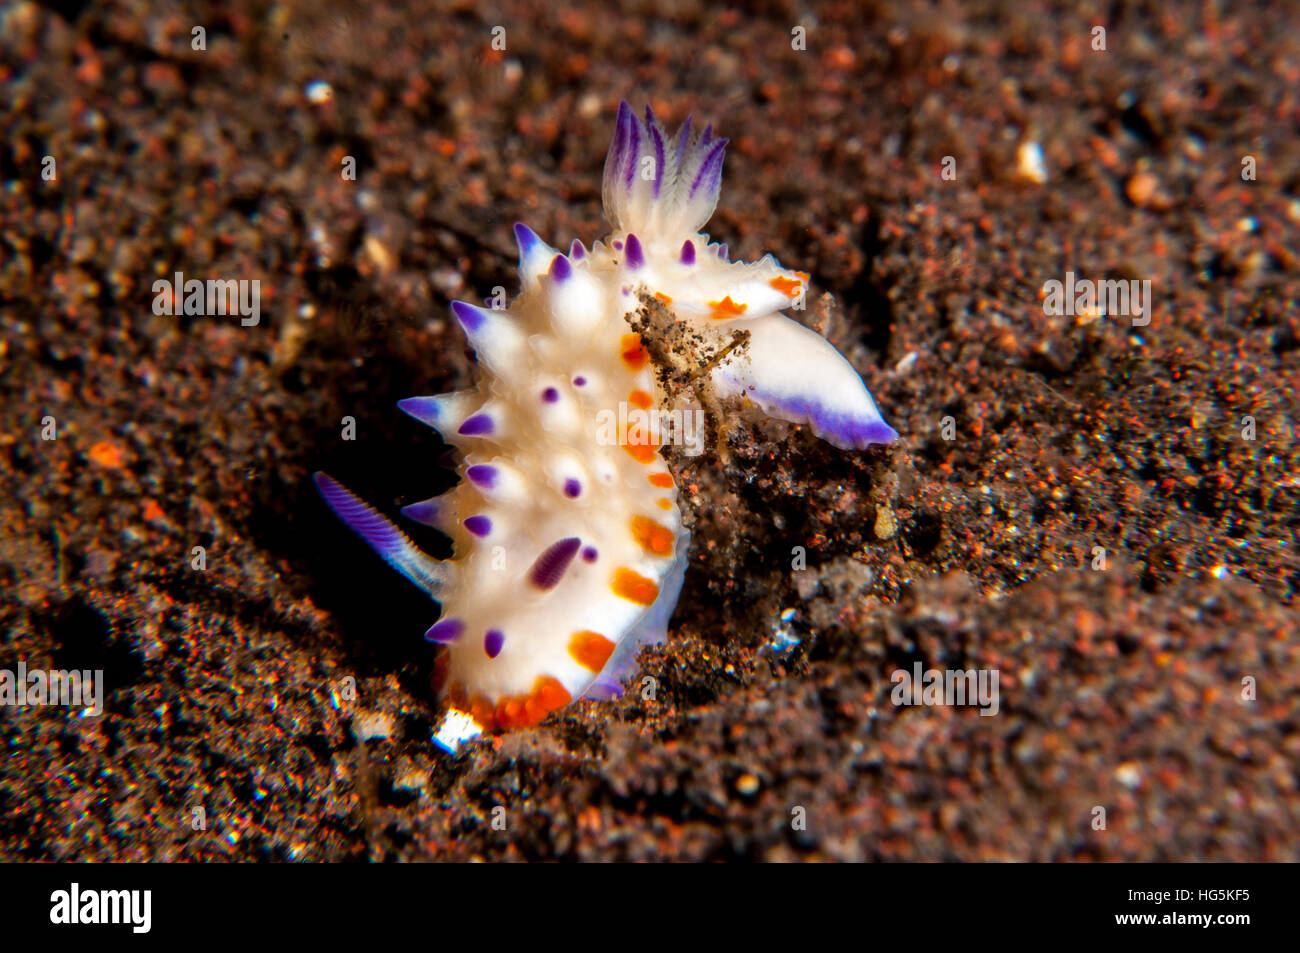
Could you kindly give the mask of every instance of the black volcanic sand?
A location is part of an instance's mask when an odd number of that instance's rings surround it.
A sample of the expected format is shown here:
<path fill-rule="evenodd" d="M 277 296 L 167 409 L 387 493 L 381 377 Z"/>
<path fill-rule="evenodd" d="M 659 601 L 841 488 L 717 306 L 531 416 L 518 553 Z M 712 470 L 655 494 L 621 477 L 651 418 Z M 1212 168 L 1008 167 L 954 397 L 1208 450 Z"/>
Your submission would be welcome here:
<path fill-rule="evenodd" d="M 1300 146 L 1300 7 L 1167 3 L 1146 20 L 1132 6 L 861 4 L 760 3 L 752 14 L 687 3 L 599 4 L 395 5 L 314 2 L 273 4 L 8 3 L 3 20 L 0 510 L 0 666 L 103 668 L 109 694 L 99 719 L 61 708 L 0 708 L 0 856 L 9 859 L 778 859 L 1300 860 L 1300 650 L 1297 643 Z M 690 111 L 732 139 L 712 235 L 747 260 L 771 251 L 838 303 L 806 313 L 859 368 L 901 442 L 845 454 L 794 427 L 737 423 L 728 460 L 679 461 L 697 537 L 668 643 L 642 658 L 656 692 L 567 708 L 541 725 L 443 755 L 429 741 L 438 716 L 424 631 L 436 608 L 338 525 L 315 495 L 308 475 L 323 468 L 389 513 L 452 485 L 439 437 L 394 410 L 394 399 L 466 386 L 472 366 L 446 302 L 515 290 L 512 222 L 523 219 L 556 245 L 601 236 L 600 170 L 621 96 L 677 125 Z M 1149 327 L 1113 315 L 1045 316 L 1039 290 L 1065 273 L 1152 281 L 1155 303 Z M 187 276 L 261 280 L 261 321 L 154 315 L 152 282 L 180 270 Z M 1000 710 L 893 705 L 891 673 L 915 666 L 998 671 Z M 1092 49 L 1092 27 L 1109 8 L 1105 51 Z M 446 542 L 429 530 L 416 541 L 443 556 Z"/>

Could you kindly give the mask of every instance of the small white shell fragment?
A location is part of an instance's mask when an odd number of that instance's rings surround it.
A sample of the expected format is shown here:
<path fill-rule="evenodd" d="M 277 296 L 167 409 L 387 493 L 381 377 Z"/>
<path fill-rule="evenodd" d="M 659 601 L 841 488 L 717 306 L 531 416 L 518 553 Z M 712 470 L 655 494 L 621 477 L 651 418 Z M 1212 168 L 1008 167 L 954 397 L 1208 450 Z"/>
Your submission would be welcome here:
<path fill-rule="evenodd" d="M 1026 140 L 1021 142 L 1017 150 L 1017 164 L 1016 173 L 1018 178 L 1037 184 L 1045 184 L 1048 180 L 1048 174 L 1044 154 L 1040 143 L 1034 140 Z"/>
<path fill-rule="evenodd" d="M 327 82 L 322 80 L 317 80 L 306 84 L 305 94 L 308 101 L 314 105 L 321 105 L 333 101 L 334 97 L 334 92 L 331 85 Z"/>

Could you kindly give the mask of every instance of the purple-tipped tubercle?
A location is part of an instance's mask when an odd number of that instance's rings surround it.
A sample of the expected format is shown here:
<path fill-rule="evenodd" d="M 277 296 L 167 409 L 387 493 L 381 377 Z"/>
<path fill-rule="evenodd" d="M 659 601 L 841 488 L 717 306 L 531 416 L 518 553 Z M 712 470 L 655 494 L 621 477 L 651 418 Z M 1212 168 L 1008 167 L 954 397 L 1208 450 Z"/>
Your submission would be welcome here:
<path fill-rule="evenodd" d="M 695 263 L 695 252 L 694 243 L 688 239 L 683 244 L 680 255 L 680 263 L 686 266 L 693 266 Z"/>
<path fill-rule="evenodd" d="M 542 240 L 533 230 L 523 223 L 515 223 L 513 228 L 520 254 L 520 262 L 531 255 L 535 250 L 545 244 Z"/>
<path fill-rule="evenodd" d="M 499 473 L 496 467 L 488 464 L 476 464 L 467 468 L 466 475 L 470 481 L 480 488 L 490 489 L 495 486 Z"/>
<path fill-rule="evenodd" d="M 491 416 L 486 413 L 480 413 L 467 418 L 458 429 L 458 434 L 466 436 L 480 436 L 493 433 L 495 428 Z"/>
<path fill-rule="evenodd" d="M 491 629 L 486 632 L 484 640 L 484 646 L 485 652 L 489 658 L 495 659 L 500 653 L 503 647 L 505 638 L 504 634 L 499 630 Z"/>
<path fill-rule="evenodd" d="M 550 277 L 557 282 L 562 282 L 568 279 L 572 274 L 572 268 L 567 258 L 562 255 L 557 255 L 552 261 L 549 271 Z"/>
<path fill-rule="evenodd" d="M 644 253 L 639 239 L 633 234 L 628 234 L 626 242 L 626 263 L 628 268 L 633 270 L 641 268 L 645 263 Z"/>
<path fill-rule="evenodd" d="M 473 335 L 484 325 L 489 318 L 489 312 L 484 309 L 462 301 L 452 301 L 451 306 L 454 315 L 467 335 Z"/>
<path fill-rule="evenodd" d="M 442 508 L 437 500 L 427 500 L 403 506 L 400 511 L 403 516 L 424 525 L 436 527 L 442 516 Z"/>
<path fill-rule="evenodd" d="M 462 523 L 467 531 L 480 538 L 485 537 L 491 532 L 492 526 L 491 520 L 487 517 L 482 515 L 474 515 L 466 518 Z"/>
<path fill-rule="evenodd" d="M 437 427 L 440 415 L 439 408 L 439 403 L 436 397 L 429 396 L 407 398 L 397 401 L 397 405 L 400 410 L 426 425 L 432 427 Z"/>
<path fill-rule="evenodd" d="M 465 626 L 461 620 L 454 618 L 447 618 L 438 621 L 426 631 L 424 637 L 428 641 L 440 644 L 449 644 L 456 641 L 464 632 Z"/>

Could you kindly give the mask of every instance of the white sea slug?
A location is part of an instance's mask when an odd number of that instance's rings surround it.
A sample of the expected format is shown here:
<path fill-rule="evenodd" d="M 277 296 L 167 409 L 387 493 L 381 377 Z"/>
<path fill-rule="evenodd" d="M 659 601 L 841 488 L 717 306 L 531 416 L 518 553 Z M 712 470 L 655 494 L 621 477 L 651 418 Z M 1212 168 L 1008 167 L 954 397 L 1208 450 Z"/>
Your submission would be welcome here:
<path fill-rule="evenodd" d="M 436 429 L 460 452 L 462 482 L 442 497 L 404 507 L 402 515 L 450 535 L 455 556 L 443 562 L 425 555 L 393 524 L 322 472 L 313 478 L 329 507 L 389 562 L 442 605 L 442 615 L 424 636 L 440 647 L 435 667 L 450 707 L 434 739 L 448 749 L 482 731 L 532 724 L 576 698 L 616 695 L 641 646 L 662 640 L 682 584 L 689 546 L 671 473 L 659 453 L 666 434 L 641 426 L 611 428 L 610 420 L 646 420 L 645 411 L 684 407 L 682 348 L 698 347 L 690 389 L 715 411 L 741 396 L 773 417 L 809 425 L 814 433 L 841 448 L 856 449 L 896 439 L 855 370 L 824 338 L 780 313 L 804 297 L 807 275 L 782 268 L 770 254 L 756 263 L 730 262 L 725 249 L 700 232 L 717 203 L 726 141 L 686 124 L 669 140 L 648 107 L 644 123 L 622 102 L 604 169 L 603 201 L 613 232 L 589 251 L 576 239 L 566 255 L 549 246 L 524 225 L 516 225 L 521 292 L 508 309 L 488 310 L 458 301 L 451 308 L 478 357 L 476 386 L 470 390 L 400 401 L 399 408 Z M 664 342 L 648 340 L 651 310 L 671 325 Z"/>

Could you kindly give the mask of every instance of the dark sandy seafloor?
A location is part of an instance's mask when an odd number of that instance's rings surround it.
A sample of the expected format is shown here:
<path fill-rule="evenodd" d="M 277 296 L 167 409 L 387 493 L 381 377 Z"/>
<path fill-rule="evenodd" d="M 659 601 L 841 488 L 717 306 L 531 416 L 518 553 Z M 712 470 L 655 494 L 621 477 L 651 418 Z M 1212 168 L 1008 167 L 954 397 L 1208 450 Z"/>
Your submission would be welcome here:
<path fill-rule="evenodd" d="M 0 858 L 11 859 L 1300 860 L 1300 440 L 1300 135 L 1300 7 L 1294 4 L 758 3 L 749 11 L 667 0 L 607 9 L 604 4 L 9 3 L 0 9 L 0 324 L 0 668 L 103 668 L 109 691 L 101 718 L 52 707 L 0 707 Z M 642 657 L 655 697 L 573 705 L 542 723 L 444 756 L 429 740 L 438 716 L 425 631 L 437 608 L 347 533 L 315 496 L 309 474 L 324 468 L 389 514 L 452 485 L 439 438 L 395 410 L 395 399 L 466 386 L 472 365 L 446 303 L 515 289 L 512 222 L 524 220 L 555 245 L 601 237 L 600 172 L 619 98 L 650 104 L 671 127 L 693 112 L 731 140 L 712 236 L 745 260 L 771 252 L 839 302 L 816 322 L 862 373 L 900 442 L 846 454 L 791 426 L 738 425 L 727 465 L 712 454 L 681 469 L 696 544 L 667 643 Z M 261 281 L 262 319 L 154 315 L 152 282 L 175 273 Z M 1066 274 L 1152 281 L 1152 321 L 1045 314 L 1039 289 Z M 891 672 L 926 667 L 999 671 L 1000 711 L 893 705 Z M 432 529 L 412 536 L 439 556 L 448 549 Z M 343 157 L 356 158 L 357 181 L 340 179 Z M 342 417 L 355 417 L 357 440 L 341 440 Z"/>

